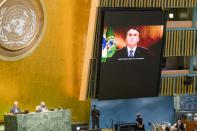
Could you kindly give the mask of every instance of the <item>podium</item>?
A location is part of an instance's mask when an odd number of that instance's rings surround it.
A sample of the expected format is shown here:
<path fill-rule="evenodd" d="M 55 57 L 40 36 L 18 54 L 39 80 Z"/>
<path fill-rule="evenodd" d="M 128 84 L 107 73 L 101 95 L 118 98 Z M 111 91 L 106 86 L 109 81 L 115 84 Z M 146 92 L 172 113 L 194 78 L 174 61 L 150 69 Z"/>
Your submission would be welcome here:
<path fill-rule="evenodd" d="M 136 129 L 136 123 L 117 123 L 119 124 L 115 124 L 115 131 L 135 131 Z"/>
<path fill-rule="evenodd" d="M 14 115 L 4 115 L 4 117 L 5 131 L 71 131 L 71 112 L 68 108 L 67 110 L 62 110 L 45 112 L 37 113 L 22 114 Z"/>

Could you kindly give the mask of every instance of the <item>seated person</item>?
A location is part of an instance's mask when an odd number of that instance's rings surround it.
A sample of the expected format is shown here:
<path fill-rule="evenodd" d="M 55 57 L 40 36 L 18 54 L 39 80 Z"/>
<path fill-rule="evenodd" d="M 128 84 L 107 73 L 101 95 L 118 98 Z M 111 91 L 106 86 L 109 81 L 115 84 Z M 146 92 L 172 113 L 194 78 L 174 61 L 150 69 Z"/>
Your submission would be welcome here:
<path fill-rule="evenodd" d="M 44 112 L 48 111 L 48 110 L 44 102 L 43 101 L 39 104 L 41 105 L 36 106 L 36 112 Z"/>
<path fill-rule="evenodd" d="M 171 123 L 167 122 L 164 122 L 164 124 L 163 122 L 161 126 L 163 131 L 170 131 Z"/>
<path fill-rule="evenodd" d="M 136 124 L 136 129 L 139 130 L 144 130 L 144 125 L 143 120 L 140 115 L 140 113 L 137 113 Z"/>
<path fill-rule="evenodd" d="M 178 120 L 177 123 L 174 124 L 172 130 L 175 131 L 185 131 L 184 125 L 183 124 L 181 120 Z"/>
<path fill-rule="evenodd" d="M 10 110 L 10 113 L 13 114 L 21 113 L 21 111 L 18 105 L 18 102 L 16 101 L 15 100 L 13 106 Z"/>

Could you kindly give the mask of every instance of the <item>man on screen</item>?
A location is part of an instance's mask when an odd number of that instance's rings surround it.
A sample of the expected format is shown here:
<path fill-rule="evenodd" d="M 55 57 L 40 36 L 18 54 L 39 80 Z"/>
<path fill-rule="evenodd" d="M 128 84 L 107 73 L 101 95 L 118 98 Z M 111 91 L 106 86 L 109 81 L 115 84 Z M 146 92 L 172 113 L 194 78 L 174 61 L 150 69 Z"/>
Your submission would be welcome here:
<path fill-rule="evenodd" d="M 112 58 L 112 60 L 121 60 L 123 58 L 124 61 L 124 58 L 128 58 L 143 59 L 147 57 L 148 55 L 149 57 L 149 53 L 147 48 L 141 47 L 138 45 L 140 40 L 140 31 L 138 27 L 132 26 L 134 27 L 130 27 L 126 34 L 126 47 L 123 48 L 115 53 L 115 54 Z"/>

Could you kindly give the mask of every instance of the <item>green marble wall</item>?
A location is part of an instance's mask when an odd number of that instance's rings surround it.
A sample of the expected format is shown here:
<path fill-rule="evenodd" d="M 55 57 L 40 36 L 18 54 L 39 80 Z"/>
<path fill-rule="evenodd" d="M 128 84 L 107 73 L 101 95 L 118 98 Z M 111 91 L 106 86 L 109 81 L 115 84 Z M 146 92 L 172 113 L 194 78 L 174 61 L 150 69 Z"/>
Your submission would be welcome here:
<path fill-rule="evenodd" d="M 37 113 L 24 114 L 12 115 L 6 115 L 4 116 L 5 126 L 5 131 L 71 131 L 71 111 L 69 110 L 64 110 L 60 111 L 56 111 Z"/>

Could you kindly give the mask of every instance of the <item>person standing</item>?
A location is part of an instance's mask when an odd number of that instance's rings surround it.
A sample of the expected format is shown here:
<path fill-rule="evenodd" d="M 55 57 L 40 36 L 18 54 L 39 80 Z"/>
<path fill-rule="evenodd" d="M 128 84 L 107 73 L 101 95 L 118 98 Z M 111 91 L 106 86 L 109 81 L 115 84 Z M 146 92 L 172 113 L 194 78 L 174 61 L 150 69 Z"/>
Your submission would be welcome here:
<path fill-rule="evenodd" d="M 139 130 L 144 130 L 144 123 L 142 117 L 141 118 L 140 113 L 137 113 L 136 124 L 136 129 Z"/>
<path fill-rule="evenodd" d="M 96 105 L 94 105 L 92 110 L 91 110 L 92 124 L 92 129 L 99 129 L 99 122 L 100 112 L 96 107 Z"/>

